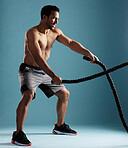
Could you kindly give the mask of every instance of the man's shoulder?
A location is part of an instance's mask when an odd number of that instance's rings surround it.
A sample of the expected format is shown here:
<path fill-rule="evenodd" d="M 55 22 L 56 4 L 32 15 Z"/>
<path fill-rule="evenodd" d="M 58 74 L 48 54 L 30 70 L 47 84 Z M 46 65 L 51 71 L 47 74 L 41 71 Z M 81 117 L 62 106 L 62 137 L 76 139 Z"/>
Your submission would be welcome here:
<path fill-rule="evenodd" d="M 63 33 L 62 32 L 59 28 L 54 28 L 54 30 L 53 31 L 59 35 Z"/>
<path fill-rule="evenodd" d="M 30 28 L 29 30 L 27 30 L 25 34 L 27 35 L 25 36 L 37 36 L 38 35 L 38 31 L 36 27 L 34 27 Z"/>

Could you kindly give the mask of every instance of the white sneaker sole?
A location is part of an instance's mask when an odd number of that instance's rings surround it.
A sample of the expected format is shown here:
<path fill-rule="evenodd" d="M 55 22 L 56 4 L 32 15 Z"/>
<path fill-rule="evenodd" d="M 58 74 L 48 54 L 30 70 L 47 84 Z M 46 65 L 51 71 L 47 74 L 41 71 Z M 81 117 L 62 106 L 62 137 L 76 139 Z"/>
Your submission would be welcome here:
<path fill-rule="evenodd" d="M 23 144 L 12 140 L 11 143 L 19 146 L 31 146 L 32 144 L 31 143 L 27 144 Z"/>
<path fill-rule="evenodd" d="M 77 135 L 77 133 L 75 134 L 71 133 L 67 133 L 55 130 L 53 130 L 52 133 L 54 134 L 65 135 L 69 135 L 73 136 Z"/>

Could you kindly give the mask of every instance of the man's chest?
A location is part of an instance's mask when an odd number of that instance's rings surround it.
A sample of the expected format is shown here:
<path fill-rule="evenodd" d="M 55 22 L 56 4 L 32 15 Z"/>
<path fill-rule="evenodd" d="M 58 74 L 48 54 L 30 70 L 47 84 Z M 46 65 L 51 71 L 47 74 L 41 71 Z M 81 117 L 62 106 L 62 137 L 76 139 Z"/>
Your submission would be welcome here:
<path fill-rule="evenodd" d="M 43 50 L 43 49 L 47 50 L 45 49 L 51 49 L 52 46 L 57 37 L 57 34 L 53 33 L 55 34 L 52 34 L 40 36 L 39 41 L 40 48 Z"/>

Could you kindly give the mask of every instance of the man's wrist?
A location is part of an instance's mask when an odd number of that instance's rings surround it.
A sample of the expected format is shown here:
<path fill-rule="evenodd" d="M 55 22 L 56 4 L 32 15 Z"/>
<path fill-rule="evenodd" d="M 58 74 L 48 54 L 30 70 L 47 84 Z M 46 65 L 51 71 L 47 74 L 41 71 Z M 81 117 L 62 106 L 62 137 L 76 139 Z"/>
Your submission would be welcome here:
<path fill-rule="evenodd" d="M 50 73 L 52 74 L 48 75 L 53 79 L 55 76 L 56 78 L 56 74 L 53 72 Z"/>
<path fill-rule="evenodd" d="M 89 56 L 93 54 L 88 50 L 87 49 L 84 55 L 87 56 Z"/>

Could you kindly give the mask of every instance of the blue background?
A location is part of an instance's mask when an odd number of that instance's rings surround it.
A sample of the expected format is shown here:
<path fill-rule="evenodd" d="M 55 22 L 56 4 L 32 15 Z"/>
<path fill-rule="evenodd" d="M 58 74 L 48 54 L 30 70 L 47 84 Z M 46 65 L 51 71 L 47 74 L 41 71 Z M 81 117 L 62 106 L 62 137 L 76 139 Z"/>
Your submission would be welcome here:
<path fill-rule="evenodd" d="M 0 36 L 0 72 L 1 83 L 0 88 L 0 127 L 15 126 L 16 109 L 21 97 L 19 86 L 18 71 L 19 66 L 22 62 L 24 53 L 24 36 L 26 31 L 33 26 L 38 24 L 40 21 L 40 14 L 41 8 L 45 5 L 50 4 L 58 6 L 60 9 L 60 17 L 58 26 L 63 32 L 67 36 L 79 42 L 93 53 L 98 56 L 100 60 L 106 64 L 108 68 L 127 61 L 128 47 L 128 1 L 126 0 L 53 0 L 0 0 L 0 27 L 1 31 Z M 105 77 L 105 76 L 79 84 L 66 85 L 67 88 L 71 93 L 65 121 L 70 124 L 83 125 L 87 125 L 113 127 L 117 126 L 123 130 L 111 90 Z M 91 75 L 102 70 L 98 65 L 94 65 L 81 59 L 83 56 L 72 51 L 68 48 L 56 41 L 53 46 L 50 59 L 49 58 L 48 63 L 55 73 L 64 79 L 73 79 Z M 54 96 L 49 99 L 37 88 L 37 95 L 35 100 L 30 105 L 28 114 L 25 122 L 25 126 L 29 126 L 50 125 L 56 122 L 56 106 L 57 98 Z M 127 79 L 128 71 L 127 67 L 126 67 L 111 74 L 116 86 L 125 117 L 128 119 L 128 100 L 127 98 L 128 94 L 127 90 L 128 78 Z"/>

